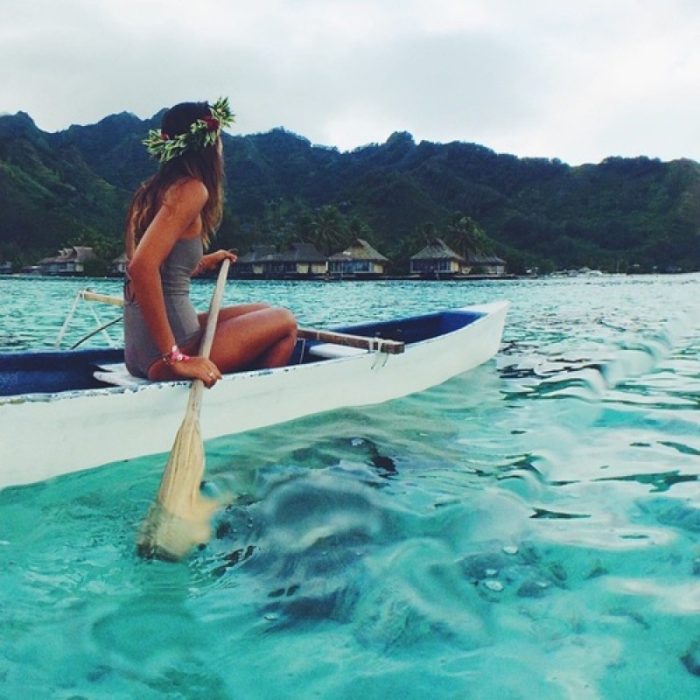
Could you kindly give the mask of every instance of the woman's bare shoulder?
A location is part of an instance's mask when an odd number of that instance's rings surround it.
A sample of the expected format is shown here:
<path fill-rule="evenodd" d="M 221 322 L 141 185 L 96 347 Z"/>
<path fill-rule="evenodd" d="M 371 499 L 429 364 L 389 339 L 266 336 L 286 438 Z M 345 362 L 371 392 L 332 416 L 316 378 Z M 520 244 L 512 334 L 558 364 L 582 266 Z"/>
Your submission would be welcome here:
<path fill-rule="evenodd" d="M 196 206 L 203 207 L 209 196 L 208 190 L 203 182 L 195 178 L 188 177 L 178 180 L 169 187 L 165 193 L 163 199 L 163 203 L 167 206 L 177 206 L 178 204 L 188 206 Z"/>

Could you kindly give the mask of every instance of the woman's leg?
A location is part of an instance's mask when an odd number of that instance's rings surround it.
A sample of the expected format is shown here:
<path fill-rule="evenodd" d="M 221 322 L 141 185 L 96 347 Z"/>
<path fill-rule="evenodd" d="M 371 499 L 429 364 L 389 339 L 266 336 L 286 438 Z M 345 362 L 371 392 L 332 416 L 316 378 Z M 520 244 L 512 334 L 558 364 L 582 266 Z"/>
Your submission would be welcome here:
<path fill-rule="evenodd" d="M 225 373 L 239 370 L 285 366 L 291 356 L 296 342 L 296 319 L 287 309 L 270 307 L 265 304 L 247 304 L 222 308 L 219 313 L 216 331 L 209 358 Z M 151 381 L 159 381 L 177 378 L 163 361 L 158 360 L 149 368 L 148 377 Z M 193 342 L 186 345 L 181 349 L 187 354 L 198 355 L 201 335 Z M 204 330 L 207 321 L 208 313 L 198 314 L 200 324 Z"/>
<path fill-rule="evenodd" d="M 234 318 L 255 311 L 270 308 L 269 304 L 259 303 L 251 303 L 222 308 L 219 312 L 218 323 L 220 323 L 229 318 Z M 201 328 L 204 330 L 208 317 L 208 313 L 199 313 L 198 317 Z"/>
<path fill-rule="evenodd" d="M 224 372 L 249 369 L 279 367 L 287 363 L 293 351 L 296 341 L 296 319 L 287 309 L 269 307 L 265 305 L 245 305 L 221 309 L 210 355 L 211 360 Z M 203 314 L 202 322 L 206 323 L 206 314 Z"/>

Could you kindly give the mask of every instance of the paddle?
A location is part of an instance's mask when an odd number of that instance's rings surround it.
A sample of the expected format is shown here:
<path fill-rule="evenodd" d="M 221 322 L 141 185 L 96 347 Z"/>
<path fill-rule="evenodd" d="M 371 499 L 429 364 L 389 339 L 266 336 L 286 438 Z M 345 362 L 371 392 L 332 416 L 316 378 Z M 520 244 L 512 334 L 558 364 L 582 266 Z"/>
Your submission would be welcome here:
<path fill-rule="evenodd" d="M 178 432 L 165 469 L 156 498 L 142 524 L 137 541 L 137 551 L 142 557 L 176 560 L 185 555 L 193 546 L 207 542 L 211 537 L 210 519 L 220 503 L 203 497 L 200 492 L 200 486 L 205 466 L 205 457 L 199 422 L 204 383 L 197 379 L 192 381 L 185 415 Z M 229 260 L 223 260 L 210 306 L 208 318 L 199 354 L 207 358 L 210 353 L 216 328 L 225 283 L 229 268 Z"/>

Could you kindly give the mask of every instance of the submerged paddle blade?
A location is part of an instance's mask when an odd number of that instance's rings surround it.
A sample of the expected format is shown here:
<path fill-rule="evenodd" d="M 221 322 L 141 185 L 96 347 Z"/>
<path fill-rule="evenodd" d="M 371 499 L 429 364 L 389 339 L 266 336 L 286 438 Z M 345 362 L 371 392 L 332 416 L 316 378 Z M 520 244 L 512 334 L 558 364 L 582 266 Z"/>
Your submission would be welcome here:
<path fill-rule="evenodd" d="M 203 497 L 199 491 L 205 467 L 204 449 L 196 414 L 188 411 L 179 430 L 163 475 L 155 503 L 151 507 L 142 525 L 137 541 L 137 552 L 143 557 L 177 560 L 184 556 L 195 546 L 208 542 L 211 536 L 210 519 L 221 503 Z"/>
<path fill-rule="evenodd" d="M 210 518 L 219 506 L 219 502 L 206 500 L 200 496 L 196 509 L 197 513 L 194 517 L 186 518 L 171 513 L 158 502 L 153 503 L 141 527 L 137 541 L 137 553 L 143 558 L 154 558 L 169 561 L 176 561 L 187 555 L 192 548 L 207 543 L 211 537 Z"/>

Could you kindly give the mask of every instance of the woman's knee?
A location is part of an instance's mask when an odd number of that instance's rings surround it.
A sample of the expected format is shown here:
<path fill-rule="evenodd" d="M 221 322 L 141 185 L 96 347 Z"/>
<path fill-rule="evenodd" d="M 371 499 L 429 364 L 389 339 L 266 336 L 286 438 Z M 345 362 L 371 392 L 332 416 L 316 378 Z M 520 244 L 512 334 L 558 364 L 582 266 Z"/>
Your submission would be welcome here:
<path fill-rule="evenodd" d="M 295 316 L 287 309 L 283 307 L 275 307 L 274 309 L 279 325 L 285 329 L 286 333 L 295 333 L 297 328 L 297 322 Z"/>

